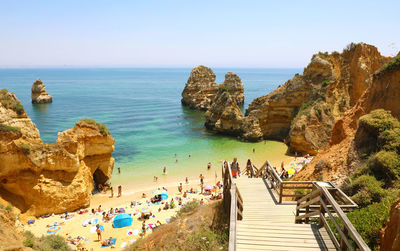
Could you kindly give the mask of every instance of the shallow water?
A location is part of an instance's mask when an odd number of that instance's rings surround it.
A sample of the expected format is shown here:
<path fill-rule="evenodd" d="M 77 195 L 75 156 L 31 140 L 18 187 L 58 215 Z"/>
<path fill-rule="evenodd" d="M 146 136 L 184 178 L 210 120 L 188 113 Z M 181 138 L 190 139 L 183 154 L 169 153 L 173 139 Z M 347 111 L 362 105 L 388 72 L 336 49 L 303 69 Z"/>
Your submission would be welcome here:
<path fill-rule="evenodd" d="M 116 141 L 114 155 L 116 162 L 112 182 L 122 184 L 143 184 L 155 175 L 160 176 L 163 166 L 167 166 L 168 176 L 189 176 L 205 172 L 208 161 L 213 164 L 212 172 L 218 172 L 221 159 L 232 159 L 235 155 L 244 163 L 249 156 L 258 164 L 268 159 L 281 158 L 287 149 L 283 143 L 270 141 L 255 143 L 245 143 L 230 137 L 212 135 L 204 130 L 204 113 L 187 109 L 180 105 L 181 93 L 192 69 L 186 69 L 0 69 L 0 89 L 6 88 L 15 93 L 40 131 L 43 142 L 50 143 L 56 141 L 57 133 L 73 127 L 78 120 L 88 117 L 106 124 Z M 218 84 L 223 82 L 225 72 L 232 71 L 241 76 L 245 89 L 245 104 L 243 110 L 255 98 L 269 93 L 301 70 L 298 69 L 215 69 Z M 47 90 L 53 97 L 53 103 L 46 105 L 32 105 L 30 98 L 31 85 L 36 78 L 41 78 Z M 121 168 L 123 174 L 117 175 L 117 167 Z M 165 176 L 160 178 L 166 180 Z"/>

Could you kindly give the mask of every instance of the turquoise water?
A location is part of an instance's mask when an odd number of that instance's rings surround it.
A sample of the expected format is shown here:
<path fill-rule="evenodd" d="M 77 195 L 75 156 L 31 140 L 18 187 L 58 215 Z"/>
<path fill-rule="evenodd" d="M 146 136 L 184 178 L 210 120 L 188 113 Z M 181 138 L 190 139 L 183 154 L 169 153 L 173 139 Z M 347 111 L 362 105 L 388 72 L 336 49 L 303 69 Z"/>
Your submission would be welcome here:
<path fill-rule="evenodd" d="M 266 156 L 276 154 L 275 150 L 282 150 L 284 145 L 277 142 L 245 143 L 229 137 L 212 135 L 204 130 L 203 112 L 191 111 L 180 105 L 181 93 L 192 69 L 185 69 L 0 69 L 0 89 L 5 88 L 15 93 L 40 131 L 42 140 L 47 143 L 55 142 L 58 132 L 71 128 L 80 119 L 89 117 L 106 124 L 116 141 L 114 156 L 116 160 L 116 167 L 120 167 L 123 175 L 118 175 L 114 169 L 113 181 L 121 183 L 138 182 L 160 174 L 162 167 L 166 166 L 169 173 L 178 174 L 189 170 L 199 172 L 210 162 L 217 165 L 219 160 L 236 156 L 244 158 L 252 153 L 252 149 L 256 148 L 256 153 L 265 152 Z M 223 82 L 225 72 L 232 71 L 241 76 L 245 89 L 245 108 L 254 98 L 267 94 L 301 70 L 299 69 L 214 69 L 218 83 Z M 31 105 L 30 88 L 36 78 L 41 78 L 47 90 L 53 97 L 53 103 L 46 105 Z"/>

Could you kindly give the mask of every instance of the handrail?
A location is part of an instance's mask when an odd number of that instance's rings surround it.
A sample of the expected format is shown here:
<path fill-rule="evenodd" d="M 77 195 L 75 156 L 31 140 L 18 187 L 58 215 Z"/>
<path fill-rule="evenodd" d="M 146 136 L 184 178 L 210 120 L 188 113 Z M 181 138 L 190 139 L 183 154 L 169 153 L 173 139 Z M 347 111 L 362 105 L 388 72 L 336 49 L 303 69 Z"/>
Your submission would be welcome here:
<path fill-rule="evenodd" d="M 230 163 L 226 161 L 223 161 L 222 165 L 223 189 L 223 203 L 225 211 L 229 216 L 230 227 L 229 228 L 229 251 L 236 251 L 236 230 L 237 220 L 242 220 L 243 216 L 243 199 L 234 181 L 231 170 Z"/>

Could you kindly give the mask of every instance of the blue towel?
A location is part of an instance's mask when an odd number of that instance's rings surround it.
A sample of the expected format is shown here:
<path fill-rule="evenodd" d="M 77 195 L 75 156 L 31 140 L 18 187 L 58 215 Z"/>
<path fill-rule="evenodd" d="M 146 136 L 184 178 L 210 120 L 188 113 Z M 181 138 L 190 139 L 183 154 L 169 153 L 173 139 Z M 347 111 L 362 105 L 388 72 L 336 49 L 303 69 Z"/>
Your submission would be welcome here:
<path fill-rule="evenodd" d="M 34 223 L 36 221 L 34 220 L 29 220 L 28 223 L 29 225 Z"/>
<path fill-rule="evenodd" d="M 109 239 L 111 243 L 110 244 L 106 246 L 101 246 L 104 247 L 108 247 L 114 245 L 115 245 L 117 239 L 115 238 L 111 238 L 113 239 Z"/>

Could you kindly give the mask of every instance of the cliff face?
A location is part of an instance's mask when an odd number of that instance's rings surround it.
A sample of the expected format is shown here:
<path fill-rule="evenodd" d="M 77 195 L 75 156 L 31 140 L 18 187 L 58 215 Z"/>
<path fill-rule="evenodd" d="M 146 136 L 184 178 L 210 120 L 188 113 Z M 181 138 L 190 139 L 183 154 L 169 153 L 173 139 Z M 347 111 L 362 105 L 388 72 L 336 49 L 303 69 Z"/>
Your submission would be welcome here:
<path fill-rule="evenodd" d="M 9 251 L 24 251 L 33 250 L 33 249 L 25 247 L 22 242 L 23 238 L 16 226 L 16 222 L 17 220 L 14 214 L 3 209 L 0 209 L 0 250 Z"/>
<path fill-rule="evenodd" d="M 221 89 L 218 93 L 210 109 L 206 113 L 206 118 L 205 127 L 210 130 L 218 132 L 224 132 L 229 131 L 233 135 L 240 135 L 242 126 L 243 114 L 238 106 L 236 101 L 227 89 Z"/>
<path fill-rule="evenodd" d="M 323 173 L 323 178 L 328 179 L 340 183 L 351 173 L 359 167 L 360 156 L 362 148 L 369 144 L 373 145 L 377 142 L 370 142 L 366 144 L 360 139 L 364 138 L 366 130 L 363 128 L 359 128 L 359 121 L 360 117 L 376 109 L 384 109 L 390 111 L 394 117 L 400 118 L 400 57 L 398 56 L 380 69 L 371 77 L 372 81 L 370 85 L 353 108 L 347 111 L 334 125 L 331 136 L 329 146 L 319 153 L 295 178 L 296 180 L 315 179 L 319 172 L 318 167 L 321 163 L 325 163 L 332 168 L 327 168 Z M 358 130 L 359 137 L 355 137 Z"/>
<path fill-rule="evenodd" d="M 114 160 L 111 155 L 114 149 L 114 139 L 96 123 L 90 120 L 79 121 L 72 129 L 59 133 L 57 142 L 52 144 L 45 144 L 40 140 L 37 128 L 25 114 L 20 118 L 6 117 L 4 114 L 14 114 L 11 110 L 0 104 L 0 114 L 3 114 L 3 121 L 12 127 L 1 125 L 0 130 L 0 196 L 25 213 L 36 216 L 49 213 L 59 213 L 89 206 L 91 193 L 93 189 L 93 181 L 104 184 L 111 176 Z M 14 98 L 17 98 L 11 93 Z"/>
<path fill-rule="evenodd" d="M 400 200 L 399 198 L 391 207 L 390 214 L 389 218 L 385 224 L 385 226 L 381 231 L 380 241 L 381 245 L 380 246 L 380 250 L 384 251 L 385 250 L 400 250 Z"/>
<path fill-rule="evenodd" d="M 341 54 L 335 52 L 331 54 L 325 53 L 319 53 L 313 56 L 311 62 L 304 70 L 302 75 L 298 74 L 270 94 L 256 99 L 250 103 L 242 122 L 242 128 L 234 132 L 241 131 L 241 138 L 248 141 L 257 141 L 265 138 L 285 140 L 293 151 L 315 154 L 321 149 L 328 146 L 333 126 L 338 119 L 357 102 L 361 95 L 371 83 L 373 73 L 390 59 L 381 56 L 376 47 L 362 43 L 360 44 L 352 44 Z M 221 133 L 232 134 L 229 128 L 220 131 Z"/>
<path fill-rule="evenodd" d="M 244 90 L 243 85 L 239 77 L 235 74 L 231 72 L 226 73 L 224 83 L 219 85 L 215 83 L 216 77 L 212 70 L 210 68 L 200 65 L 193 69 L 182 93 L 182 104 L 189 107 L 193 109 L 202 110 L 208 110 L 211 106 L 212 102 L 214 101 L 219 89 L 224 87 L 229 91 L 238 105 L 244 104 Z"/>
<path fill-rule="evenodd" d="M 46 91 L 45 87 L 43 83 L 40 79 L 38 79 L 33 83 L 31 93 L 32 103 L 36 104 L 51 103 L 52 101 L 52 97 Z"/>

